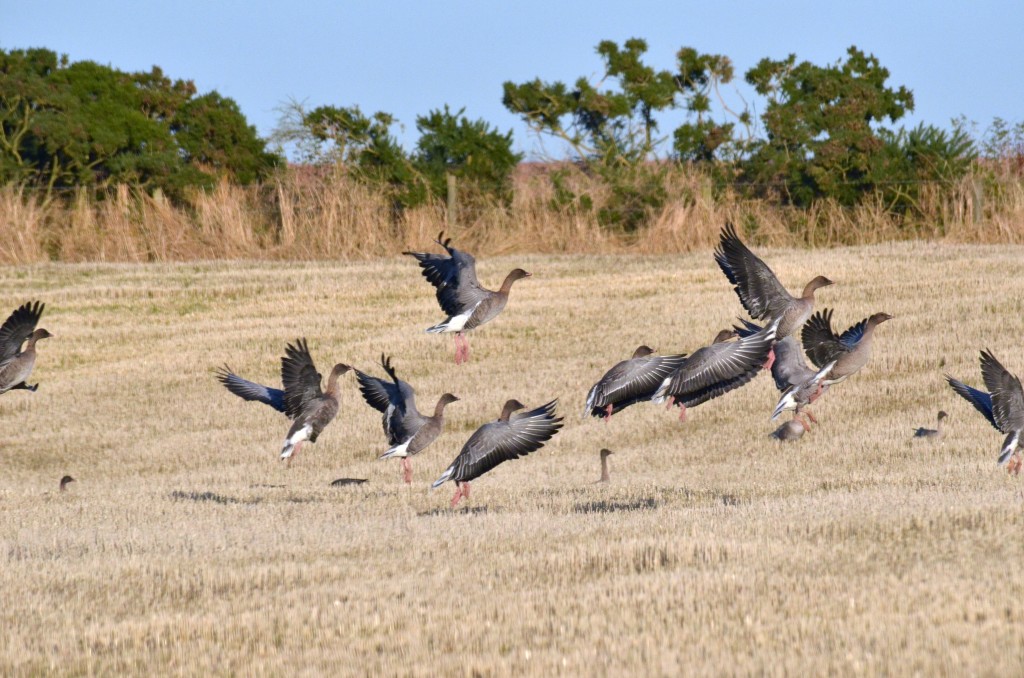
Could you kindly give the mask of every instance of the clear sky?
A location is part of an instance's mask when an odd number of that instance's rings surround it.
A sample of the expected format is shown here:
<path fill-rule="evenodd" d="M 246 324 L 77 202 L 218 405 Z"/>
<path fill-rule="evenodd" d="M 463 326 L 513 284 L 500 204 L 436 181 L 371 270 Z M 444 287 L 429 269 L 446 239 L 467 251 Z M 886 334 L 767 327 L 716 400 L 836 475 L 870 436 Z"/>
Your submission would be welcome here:
<path fill-rule="evenodd" d="M 246 0 L 1 0 L 0 5 L 0 48 L 46 47 L 76 60 L 91 60 L 133 72 L 159 65 L 169 77 L 193 79 L 201 93 L 214 89 L 234 99 L 262 135 L 268 135 L 278 119 L 277 107 L 291 98 L 313 105 L 359 105 L 366 114 L 379 110 L 391 113 L 405 126 L 398 136 L 409 146 L 416 140 L 415 117 L 446 104 L 515 134 L 517 150 L 535 153 L 539 144 L 501 104 L 502 82 L 534 79 L 574 81 L 579 75 L 598 76 L 601 64 L 593 49 L 599 41 L 641 37 L 649 41 L 648 64 L 673 69 L 675 52 L 683 45 L 732 58 L 740 83 L 743 73 L 763 57 L 782 58 L 789 54 L 823 65 L 841 59 L 851 44 L 876 55 L 891 72 L 890 85 L 905 85 L 914 92 L 916 109 L 905 125 L 922 121 L 946 127 L 951 119 L 962 114 L 986 127 L 996 115 L 1015 123 L 1024 119 L 1024 3 L 980 1 L 847 2 L 797 1 L 763 2 L 638 2 L 594 0 L 588 2 L 467 0 L 443 1 Z"/>

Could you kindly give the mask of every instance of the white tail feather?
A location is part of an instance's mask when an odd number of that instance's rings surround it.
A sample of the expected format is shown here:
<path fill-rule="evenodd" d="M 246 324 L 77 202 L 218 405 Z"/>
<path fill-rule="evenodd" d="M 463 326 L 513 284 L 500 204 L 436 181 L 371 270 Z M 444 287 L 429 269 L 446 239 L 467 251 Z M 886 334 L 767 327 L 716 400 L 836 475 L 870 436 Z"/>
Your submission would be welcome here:
<path fill-rule="evenodd" d="M 311 426 L 307 425 L 301 428 L 286 440 L 280 455 L 280 459 L 287 459 L 291 457 L 294 452 L 296 445 L 301 442 L 307 440 L 311 431 Z"/>
<path fill-rule="evenodd" d="M 403 443 L 392 447 L 379 457 L 380 460 L 396 457 L 407 458 L 407 450 L 412 439 L 411 437 L 410 439 Z"/>
<path fill-rule="evenodd" d="M 435 489 L 450 479 L 453 474 L 455 469 L 454 465 L 452 465 L 431 485 L 431 489 Z"/>

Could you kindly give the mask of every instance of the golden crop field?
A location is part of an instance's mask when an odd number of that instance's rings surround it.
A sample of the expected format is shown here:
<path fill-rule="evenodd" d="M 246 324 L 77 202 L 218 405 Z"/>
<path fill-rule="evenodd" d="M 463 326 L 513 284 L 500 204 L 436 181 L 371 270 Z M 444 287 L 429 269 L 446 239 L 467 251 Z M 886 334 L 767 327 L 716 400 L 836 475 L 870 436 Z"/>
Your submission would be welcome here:
<path fill-rule="evenodd" d="M 0 315 L 36 297 L 48 304 L 41 325 L 56 336 L 39 344 L 36 391 L 0 395 L 0 673 L 7 675 L 337 675 L 1020 674 L 1024 671 L 1023 478 L 1011 478 L 994 463 L 1003 437 L 944 384 L 945 371 L 979 387 L 978 350 L 987 346 L 1015 373 L 1024 374 L 1024 251 L 1019 247 L 940 245 L 917 242 L 815 251 L 756 248 L 791 291 L 819 273 L 837 282 L 817 294 L 843 328 L 878 310 L 897 316 L 877 329 L 873 362 L 815 404 L 820 425 L 794 444 L 772 442 L 769 417 L 778 395 L 769 376 L 690 411 L 687 423 L 656 405 L 637 405 L 605 422 L 580 417 L 589 385 L 643 342 L 662 352 L 694 351 L 743 311 L 708 251 L 678 256 L 507 256 L 479 259 L 479 278 L 491 289 L 516 265 L 535 274 L 515 286 L 503 316 L 470 334 L 471 362 L 456 368 L 451 338 L 422 332 L 443 317 L 415 262 L 405 256 L 370 262 L 47 265 L 0 268 Z M 463 398 L 446 409 L 446 433 L 413 461 L 413 485 L 402 484 L 397 461 L 376 461 L 386 447 L 379 414 L 363 403 L 351 373 L 344 375 L 340 416 L 286 468 L 276 458 L 289 424 L 280 413 L 230 395 L 213 377 L 223 362 L 254 381 L 280 386 L 279 362 L 285 343 L 305 335 L 322 374 L 341 361 L 381 377 L 380 352 L 392 355 L 399 374 L 417 389 L 419 409 L 428 411 L 445 390 Z M 474 483 L 471 498 L 453 512 L 447 506 L 455 488 L 428 489 L 479 424 L 495 419 L 508 397 L 533 407 L 557 396 L 566 427 L 538 453 L 500 466 Z M 950 412 L 944 444 L 913 441 L 912 428 L 932 424 L 939 408 Z M 612 448 L 610 484 L 597 484 L 601 447 Z M 331 487 L 339 477 L 368 478 L 364 486 Z M 64 473 L 77 478 L 63 494 L 56 487 Z"/>

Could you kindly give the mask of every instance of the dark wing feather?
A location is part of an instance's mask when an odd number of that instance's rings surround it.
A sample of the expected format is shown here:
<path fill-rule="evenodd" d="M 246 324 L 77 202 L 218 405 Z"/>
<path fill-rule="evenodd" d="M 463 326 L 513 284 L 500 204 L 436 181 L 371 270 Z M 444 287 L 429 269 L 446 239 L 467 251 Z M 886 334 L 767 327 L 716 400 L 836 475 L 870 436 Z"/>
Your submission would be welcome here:
<path fill-rule="evenodd" d="M 773 344 L 778 322 L 758 333 L 735 342 L 714 344 L 703 348 L 691 354 L 678 370 L 664 391 L 664 396 L 673 396 L 677 403 L 690 407 L 697 405 L 746 384 L 755 377 L 766 361 Z"/>
<path fill-rule="evenodd" d="M 851 350 L 856 347 L 863 337 L 867 324 L 867 319 L 865 318 L 849 328 L 840 335 L 838 341 Z"/>
<path fill-rule="evenodd" d="M 832 309 L 824 309 L 813 314 L 804 325 L 801 334 L 801 338 L 804 349 L 811 362 L 819 369 L 846 353 L 850 352 L 852 348 L 844 343 L 841 337 L 836 335 L 832 328 L 831 321 L 833 313 Z M 852 334 L 859 323 L 842 335 Z"/>
<path fill-rule="evenodd" d="M 0 365 L 18 354 L 22 344 L 29 338 L 35 329 L 46 305 L 36 300 L 35 302 L 27 302 L 13 312 L 0 327 Z"/>
<path fill-rule="evenodd" d="M 777 342 L 774 347 L 775 359 L 771 369 L 773 378 L 779 391 L 784 391 L 790 387 L 804 384 L 813 379 L 817 372 L 811 369 L 804 360 L 801 347 L 796 338 L 790 335 Z"/>
<path fill-rule="evenodd" d="M 958 394 L 978 410 L 989 422 L 992 426 L 1001 432 L 1004 432 L 996 422 L 993 411 L 992 398 L 990 394 L 971 387 L 948 375 L 944 375 L 950 387 Z"/>
<path fill-rule="evenodd" d="M 290 344 L 286 347 L 286 356 L 282 358 L 282 382 L 284 386 L 286 413 L 291 418 L 299 417 L 308 403 L 313 400 L 322 397 L 321 383 L 322 377 L 317 371 L 308 350 L 308 344 L 304 338 L 300 338 L 294 345 Z"/>
<path fill-rule="evenodd" d="M 508 422 L 497 421 L 486 424 L 476 431 L 467 442 L 453 464 L 454 470 L 450 479 L 460 482 L 473 480 L 505 461 L 524 456 L 540 448 L 562 428 L 562 418 L 555 416 L 556 399 L 531 411 L 512 416 Z"/>
<path fill-rule="evenodd" d="M 734 288 L 743 306 L 754 319 L 767 319 L 781 316 L 793 299 L 768 266 L 748 249 L 739 238 L 732 223 L 727 223 L 720 235 L 720 241 L 715 252 L 715 260 Z"/>
<path fill-rule="evenodd" d="M 446 241 L 442 244 L 449 256 L 415 252 L 403 253 L 414 257 L 419 261 L 423 275 L 436 289 L 436 297 L 443 311 L 450 316 L 459 315 L 472 308 L 487 295 L 487 291 L 483 289 L 478 281 L 475 270 L 475 260 L 473 256 L 449 246 Z"/>
<path fill-rule="evenodd" d="M 230 367 L 226 365 L 217 369 L 216 378 L 232 393 L 246 401 L 257 401 L 268 405 L 282 413 L 286 412 L 285 395 L 283 390 L 266 386 L 245 379 L 232 372 Z"/>
<path fill-rule="evenodd" d="M 401 396 L 398 386 L 394 383 L 364 373 L 355 369 L 360 391 L 366 403 L 379 412 L 386 413 L 391 406 L 399 406 L 401 402 Z"/>
<path fill-rule="evenodd" d="M 1004 368 L 990 351 L 981 351 L 981 369 L 984 382 L 991 395 L 992 408 L 994 420 L 1002 432 L 1007 433 L 1024 430 L 1024 391 L 1018 378 Z"/>
<path fill-rule="evenodd" d="M 633 404 L 651 399 L 664 380 L 685 361 L 686 355 L 671 355 L 669 356 L 646 356 L 621 362 L 608 371 L 592 388 L 588 394 L 586 411 L 596 417 L 604 416 L 606 405 L 613 404 L 613 414 Z"/>

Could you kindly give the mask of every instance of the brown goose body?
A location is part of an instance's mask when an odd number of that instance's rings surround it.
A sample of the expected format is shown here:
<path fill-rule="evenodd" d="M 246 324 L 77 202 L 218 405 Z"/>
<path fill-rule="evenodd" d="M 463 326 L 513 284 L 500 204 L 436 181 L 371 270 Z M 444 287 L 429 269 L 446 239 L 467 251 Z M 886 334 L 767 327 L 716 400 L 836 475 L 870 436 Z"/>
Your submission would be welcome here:
<path fill-rule="evenodd" d="M 0 394 L 11 390 L 22 389 L 35 391 L 38 385 L 29 385 L 27 381 L 33 371 L 36 358 L 36 345 L 39 340 L 54 336 L 43 328 L 35 329 L 46 305 L 37 301 L 24 304 L 13 312 L 0 327 Z"/>
<path fill-rule="evenodd" d="M 922 427 L 917 428 L 914 433 L 914 438 L 920 438 L 935 441 L 941 441 L 944 435 L 944 421 L 948 416 L 945 411 L 939 411 L 937 416 L 936 429 L 930 429 Z"/>
<path fill-rule="evenodd" d="M 484 474 L 503 462 L 525 456 L 539 449 L 562 428 L 562 418 L 555 415 L 556 399 L 525 413 L 512 414 L 525 407 L 518 400 L 509 400 L 505 404 L 498 420 L 483 425 L 469 438 L 456 458 L 440 477 L 431 485 L 433 489 L 450 480 L 455 482 L 458 489 L 450 504 L 453 508 L 463 497 L 468 499 L 470 481 Z"/>
<path fill-rule="evenodd" d="M 894 317 L 886 313 L 877 313 L 849 328 L 840 335 L 836 334 L 831 325 L 832 309 L 826 309 L 813 315 L 804 327 L 802 333 L 802 343 L 808 356 L 817 367 L 822 368 L 831 362 L 835 362 L 823 383 L 830 384 L 839 383 L 856 373 L 868 363 L 871 357 L 874 334 L 877 326 Z"/>
<path fill-rule="evenodd" d="M 807 283 L 799 297 L 794 297 L 782 285 L 772 270 L 759 258 L 751 252 L 739 238 L 732 223 L 727 223 L 720 235 L 720 240 L 715 252 L 715 260 L 734 288 L 742 304 L 752 318 L 759 320 L 780 320 L 776 335 L 779 340 L 798 332 L 813 312 L 816 290 L 832 284 L 831 280 L 823 276 L 817 276 Z"/>
<path fill-rule="evenodd" d="M 762 330 L 735 342 L 721 341 L 700 349 L 689 355 L 681 365 L 663 381 L 651 399 L 655 402 L 668 402 L 668 407 L 675 405 L 681 408 L 680 419 L 684 421 L 686 408 L 696 406 L 743 386 L 755 377 L 767 359 L 775 340 L 775 333 L 779 320 Z"/>
<path fill-rule="evenodd" d="M 686 359 L 686 355 L 655 356 L 651 348 L 641 344 L 634 352 L 631 358 L 618 363 L 605 373 L 598 382 L 594 384 L 588 393 L 584 414 L 607 419 L 614 413 L 618 412 L 635 403 L 650 400 L 664 380 L 682 365 Z"/>
<path fill-rule="evenodd" d="M 290 344 L 286 347 L 286 355 L 282 360 L 282 380 L 284 388 L 285 413 L 294 420 L 281 451 L 280 458 L 290 461 L 305 441 L 314 443 L 326 427 L 335 417 L 339 411 L 338 392 L 338 378 L 352 368 L 340 362 L 334 366 L 328 378 L 326 389 L 321 390 L 321 376 L 316 370 L 305 339 L 299 339 L 294 346 Z"/>
<path fill-rule="evenodd" d="M 782 441 L 792 441 L 800 439 L 807 429 L 805 425 L 800 419 L 795 418 L 785 422 L 769 435 L 774 439 Z"/>
<path fill-rule="evenodd" d="M 989 422 L 996 429 L 1005 436 L 998 460 L 999 466 L 1008 464 L 1008 471 L 1012 474 L 1019 474 L 1024 463 L 1021 457 L 1021 449 L 1024 442 L 1024 390 L 1018 377 L 1008 371 L 995 357 L 990 350 L 982 350 L 980 360 L 983 379 L 988 392 L 973 388 L 947 375 L 946 380 L 955 392 L 973 405 Z"/>
<path fill-rule="evenodd" d="M 485 288 L 479 283 L 475 269 L 475 260 L 472 255 L 450 246 L 451 238 L 443 239 L 444 233 L 440 232 L 436 242 L 445 249 L 448 256 L 408 251 L 402 253 L 416 258 L 422 269 L 422 274 L 436 289 L 437 302 L 448 316 L 444 321 L 427 329 L 428 333 L 455 333 L 456 351 L 455 362 L 460 364 L 468 360 L 468 342 L 462 334 L 498 317 L 506 305 L 513 282 L 532 275 L 519 267 L 508 273 L 500 288 L 494 291 Z"/>

